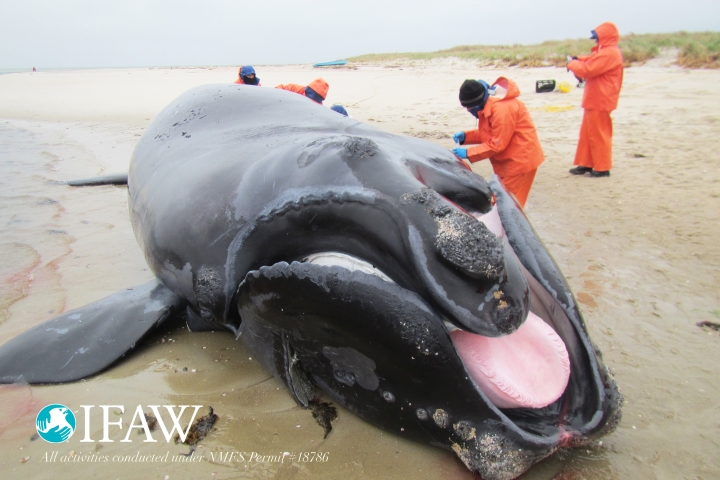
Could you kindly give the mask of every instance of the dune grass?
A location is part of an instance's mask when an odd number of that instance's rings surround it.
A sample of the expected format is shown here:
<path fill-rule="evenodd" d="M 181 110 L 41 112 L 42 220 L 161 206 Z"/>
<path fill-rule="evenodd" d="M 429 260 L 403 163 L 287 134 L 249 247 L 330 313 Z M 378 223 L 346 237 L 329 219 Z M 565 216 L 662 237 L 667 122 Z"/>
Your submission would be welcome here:
<path fill-rule="evenodd" d="M 428 60 L 453 57 L 488 65 L 492 64 L 506 66 L 534 67 L 539 66 L 564 66 L 568 55 L 588 54 L 594 42 L 588 39 L 549 41 L 534 45 L 468 45 L 432 52 L 371 54 L 349 58 L 350 61 L 363 63 L 386 62 L 398 60 Z M 626 66 L 643 63 L 658 56 L 663 49 L 678 49 L 677 63 L 687 68 L 720 68 L 720 32 L 675 32 L 677 33 L 630 35 L 621 36 L 620 46 Z"/>

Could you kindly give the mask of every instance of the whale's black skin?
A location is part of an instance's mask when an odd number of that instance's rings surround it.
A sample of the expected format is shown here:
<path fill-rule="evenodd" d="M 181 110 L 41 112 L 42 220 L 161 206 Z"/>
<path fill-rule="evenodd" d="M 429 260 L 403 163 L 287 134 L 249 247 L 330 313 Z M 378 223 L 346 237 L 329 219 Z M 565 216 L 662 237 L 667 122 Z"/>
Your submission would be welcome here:
<path fill-rule="evenodd" d="M 422 140 L 389 134 L 326 109 L 301 96 L 280 90 L 233 85 L 212 85 L 190 90 L 167 107 L 145 132 L 134 153 L 128 177 L 129 205 L 134 232 L 157 279 L 131 293 L 135 307 L 128 308 L 127 291 L 63 315 L 20 335 L 0 348 L 0 382 L 57 383 L 79 379 L 108 367 L 160 322 L 184 308 L 190 330 L 229 330 L 239 336 L 268 369 L 281 378 L 299 404 L 307 406 L 318 386 L 358 416 L 399 435 L 452 449 L 468 467 L 488 479 L 513 478 L 561 447 L 582 445 L 614 429 L 620 418 L 621 396 L 589 337 L 573 296 L 563 276 L 515 202 L 495 178 L 489 184 L 468 170 L 449 151 Z M 488 337 L 514 333 L 530 311 L 543 318 L 565 342 L 572 370 L 566 393 L 543 409 L 499 409 L 492 405 L 469 377 L 448 335 L 448 324 Z M 326 266 L 303 260 L 318 252 L 337 252 L 361 259 L 381 273 L 339 265 Z M 493 196 L 507 236 L 502 240 L 467 212 L 486 213 L 493 209 Z M 114 310 L 113 322 L 134 327 L 111 329 L 121 352 L 93 346 L 94 336 L 106 338 L 107 308 Z M 44 351 L 42 358 L 22 354 L 28 350 Z"/>
<path fill-rule="evenodd" d="M 110 174 L 102 176 L 75 180 L 70 180 L 66 182 L 67 185 L 76 187 L 89 186 L 112 185 L 127 185 L 128 176 L 127 173 L 117 173 L 115 174 Z"/>
<path fill-rule="evenodd" d="M 462 166 L 449 151 L 421 140 L 389 134 L 326 109 L 310 109 L 305 100 L 267 89 L 255 95 L 242 88 L 216 88 L 188 92 L 156 119 L 137 145 L 131 165 L 128 182 L 131 217 L 136 236 L 153 271 L 162 282 L 191 302 L 189 314 L 200 322 L 222 322 L 235 331 L 240 326 L 233 295 L 248 271 L 280 261 L 300 260 L 310 253 L 338 249 L 374 264 L 401 285 L 424 296 L 453 323 L 474 332 L 495 336 L 515 331 L 527 315 L 527 286 L 514 261 L 481 223 L 472 220 L 472 226 L 489 236 L 485 251 L 470 251 L 461 237 L 443 240 L 444 256 L 436 254 L 438 224 L 470 220 L 450 202 L 480 213 L 490 209 L 490 192 L 485 182 Z M 474 315 L 482 301 L 476 293 L 500 284 L 505 295 L 485 304 L 485 309 Z M 510 306 L 502 310 L 495 308 L 501 300 Z"/>

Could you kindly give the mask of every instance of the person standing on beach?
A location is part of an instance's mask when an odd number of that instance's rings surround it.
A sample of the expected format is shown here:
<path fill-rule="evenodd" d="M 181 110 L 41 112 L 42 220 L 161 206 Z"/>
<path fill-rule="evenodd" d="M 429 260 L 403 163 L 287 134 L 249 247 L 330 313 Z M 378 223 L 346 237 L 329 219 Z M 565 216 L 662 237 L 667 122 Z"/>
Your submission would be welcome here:
<path fill-rule="evenodd" d="M 605 22 L 592 31 L 592 38 L 598 43 L 589 56 L 572 57 L 566 67 L 578 77 L 585 79 L 585 87 L 582 104 L 584 111 L 574 163 L 575 167 L 568 171 L 574 175 L 584 175 L 592 177 L 608 177 L 612 166 L 612 120 L 609 113 L 616 109 L 623 78 L 623 61 L 622 54 L 618 46 L 619 34 L 617 27 L 612 22 Z"/>
<path fill-rule="evenodd" d="M 459 95 L 460 103 L 471 114 L 478 119 L 478 127 L 474 130 L 458 132 L 453 135 L 454 141 L 460 145 L 471 144 L 476 145 L 469 148 L 456 148 L 451 151 L 461 159 L 467 159 L 472 163 L 489 158 L 495 172 L 507 190 L 512 193 L 523 208 L 525 204 L 539 165 L 544 161 L 544 154 L 534 124 L 526 107 L 518 98 L 520 91 L 514 81 L 501 77 L 491 86 L 482 80 L 466 80 L 460 88 Z"/>
<path fill-rule="evenodd" d="M 317 78 L 308 85 L 304 86 L 297 84 L 281 84 L 276 86 L 275 88 L 291 91 L 305 96 L 320 104 L 322 104 L 326 97 L 329 90 L 329 84 L 321 78 Z"/>
<path fill-rule="evenodd" d="M 260 86 L 260 79 L 256 76 L 256 72 L 252 66 L 241 66 L 238 72 L 238 79 L 233 83 L 238 84 L 242 84 L 249 85 Z"/>

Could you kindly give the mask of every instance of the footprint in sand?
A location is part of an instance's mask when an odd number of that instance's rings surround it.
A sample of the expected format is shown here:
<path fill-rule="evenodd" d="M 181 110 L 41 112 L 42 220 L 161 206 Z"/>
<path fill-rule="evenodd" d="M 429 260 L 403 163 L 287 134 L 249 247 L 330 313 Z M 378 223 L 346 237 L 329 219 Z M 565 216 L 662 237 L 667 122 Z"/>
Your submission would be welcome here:
<path fill-rule="evenodd" d="M 577 300 L 581 303 L 590 308 L 596 308 L 598 305 L 595 299 L 603 294 L 603 287 L 598 282 L 596 271 L 601 270 L 602 267 L 595 265 L 590 265 L 587 272 L 580 275 L 583 281 L 582 291 L 579 291 L 576 295 Z"/>

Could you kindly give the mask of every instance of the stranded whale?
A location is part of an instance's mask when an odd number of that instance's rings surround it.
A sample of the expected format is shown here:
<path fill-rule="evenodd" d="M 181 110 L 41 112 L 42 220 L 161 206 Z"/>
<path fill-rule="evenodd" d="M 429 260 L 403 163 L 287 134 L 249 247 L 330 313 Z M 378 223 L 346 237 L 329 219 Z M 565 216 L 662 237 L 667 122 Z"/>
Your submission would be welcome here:
<path fill-rule="evenodd" d="M 234 85 L 210 85 L 188 91 L 164 109 L 145 132 L 133 154 L 128 177 L 130 216 L 137 240 L 157 280 L 61 315 L 24 333 L 0 347 L 0 382 L 57 383 L 77 380 L 107 368 L 167 318 L 184 316 L 191 331 L 224 330 L 234 333 L 286 385 L 297 402 L 306 407 L 319 387 L 355 414 L 398 435 L 452 449 L 468 467 L 488 479 L 514 478 L 561 447 L 579 446 L 613 430 L 619 421 L 622 397 L 591 340 L 566 281 L 520 209 L 496 178 L 488 184 L 443 148 L 418 139 L 394 135 L 340 115 L 301 96 L 278 90 Z"/>

